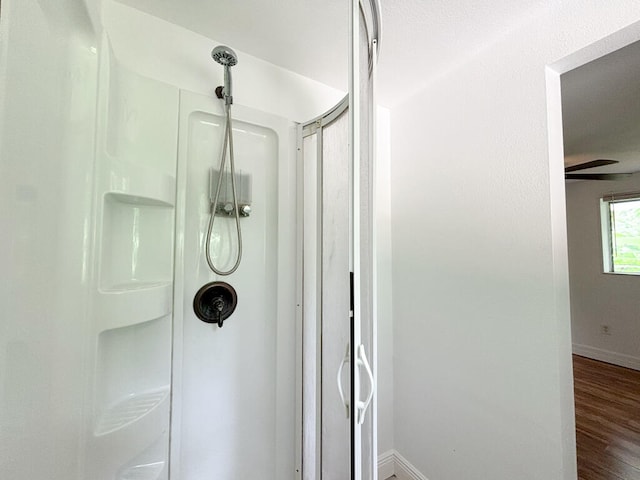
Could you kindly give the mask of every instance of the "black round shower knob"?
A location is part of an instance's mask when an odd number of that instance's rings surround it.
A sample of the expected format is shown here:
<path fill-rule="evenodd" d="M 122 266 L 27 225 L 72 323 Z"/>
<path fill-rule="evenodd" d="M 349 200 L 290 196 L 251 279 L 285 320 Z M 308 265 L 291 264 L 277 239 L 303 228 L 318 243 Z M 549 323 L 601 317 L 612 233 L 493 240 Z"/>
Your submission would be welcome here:
<path fill-rule="evenodd" d="M 225 282 L 216 281 L 207 284 L 200 288 L 194 297 L 193 306 L 194 311 L 197 317 L 204 322 L 217 324 L 221 328 L 224 322 L 235 310 L 237 303 L 237 295 L 235 290 L 232 286 Z"/>

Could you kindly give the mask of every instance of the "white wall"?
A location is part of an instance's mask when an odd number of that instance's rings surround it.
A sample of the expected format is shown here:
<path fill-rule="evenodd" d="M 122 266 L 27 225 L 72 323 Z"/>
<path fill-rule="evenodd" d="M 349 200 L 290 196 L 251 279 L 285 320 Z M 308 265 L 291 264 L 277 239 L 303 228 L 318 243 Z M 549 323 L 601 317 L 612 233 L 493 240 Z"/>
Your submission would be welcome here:
<path fill-rule="evenodd" d="M 393 355 L 392 272 L 391 244 L 390 173 L 391 146 L 390 141 L 390 111 L 383 108 L 378 108 L 377 159 L 376 184 L 376 201 L 377 215 L 376 219 L 377 263 L 377 298 L 378 318 L 377 385 L 378 433 L 378 455 L 393 449 L 393 433 L 394 429 L 393 408 L 394 395 L 393 386 Z"/>
<path fill-rule="evenodd" d="M 97 70 L 94 35 L 80 2 L 66 0 L 55 5 L 34 0 L 3 0 L 0 29 L 0 170 L 0 478 L 74 479 L 82 467 L 77 447 L 82 441 L 86 409 L 83 402 L 86 391 L 88 325 L 86 321 L 88 264 L 85 252 L 91 240 L 86 229 L 91 210 L 91 186 Z"/>
<path fill-rule="evenodd" d="M 640 311 L 640 277 L 633 275 L 616 275 L 603 273 L 602 245 L 600 215 L 600 199 L 604 194 L 640 191 L 640 178 L 632 177 L 628 180 L 616 182 L 589 181 L 568 183 L 566 191 L 570 278 L 572 338 L 575 353 L 640 370 L 640 345 L 637 340 L 640 336 L 640 323 L 637 316 Z M 603 335 L 600 330 L 601 325 L 610 325 L 610 335 Z"/>
<path fill-rule="evenodd" d="M 424 90 L 392 110 L 392 168 L 391 175 L 395 389 L 395 448 L 431 480 L 512 479 L 575 479 L 575 453 L 571 391 L 570 338 L 566 292 L 566 249 L 553 241 L 563 236 L 556 206 L 562 159 L 558 151 L 558 129 L 548 133 L 547 94 L 554 109 L 549 119 L 556 129 L 559 83 L 551 72 L 548 93 L 544 67 L 640 19 L 640 5 L 632 1 L 616 1 L 616 7 L 598 2 L 570 1 L 542 5 L 527 19 L 468 58 L 460 58 L 449 71 L 437 72 Z M 548 163 L 550 148 L 558 165 Z"/>

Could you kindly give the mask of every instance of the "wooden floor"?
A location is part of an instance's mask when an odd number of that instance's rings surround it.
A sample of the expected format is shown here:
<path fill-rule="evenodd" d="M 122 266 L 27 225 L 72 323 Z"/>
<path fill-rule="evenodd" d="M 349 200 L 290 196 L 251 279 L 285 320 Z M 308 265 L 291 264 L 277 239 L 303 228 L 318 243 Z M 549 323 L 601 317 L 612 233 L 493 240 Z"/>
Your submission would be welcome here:
<path fill-rule="evenodd" d="M 592 360 L 574 355 L 574 381 L 576 412 L 578 471 L 578 480 L 640 480 L 640 372 Z"/>

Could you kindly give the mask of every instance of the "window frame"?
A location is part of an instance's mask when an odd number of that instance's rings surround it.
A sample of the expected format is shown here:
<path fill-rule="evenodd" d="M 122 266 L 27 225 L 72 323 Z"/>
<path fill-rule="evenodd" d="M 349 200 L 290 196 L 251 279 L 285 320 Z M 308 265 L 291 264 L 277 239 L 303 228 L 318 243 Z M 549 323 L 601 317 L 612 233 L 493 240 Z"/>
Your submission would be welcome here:
<path fill-rule="evenodd" d="M 614 248 L 614 234 L 612 220 L 612 213 L 611 204 L 622 203 L 635 201 L 640 203 L 640 192 L 631 192 L 629 193 L 623 193 L 603 195 L 600 199 L 600 207 L 602 248 L 603 268 L 603 273 L 608 274 L 634 276 L 640 276 L 640 269 L 636 272 L 629 272 L 615 271 Z"/>

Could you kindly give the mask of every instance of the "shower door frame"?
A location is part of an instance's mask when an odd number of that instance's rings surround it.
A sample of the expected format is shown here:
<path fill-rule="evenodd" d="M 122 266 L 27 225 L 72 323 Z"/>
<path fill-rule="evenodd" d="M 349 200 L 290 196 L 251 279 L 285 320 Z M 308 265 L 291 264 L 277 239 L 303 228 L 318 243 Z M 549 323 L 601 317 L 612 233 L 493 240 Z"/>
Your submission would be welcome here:
<path fill-rule="evenodd" d="M 298 159 L 297 177 L 298 185 L 298 202 L 297 237 L 298 241 L 297 258 L 298 267 L 297 298 L 297 384 L 296 419 L 299 426 L 296 444 L 299 448 L 296 454 L 296 480 L 322 480 L 322 348 L 321 344 L 322 330 L 322 255 L 323 233 L 322 229 L 323 163 L 323 130 L 348 112 L 349 104 L 349 94 L 326 113 L 304 124 L 298 125 L 297 143 Z M 315 164 L 311 173 L 307 172 L 304 155 L 304 138 L 316 135 Z M 305 186 L 308 182 L 315 190 L 315 196 L 307 202 L 309 194 Z M 305 443 L 313 443 L 314 450 L 305 449 Z M 307 228 L 313 231 L 310 239 L 306 232 Z M 306 399 L 305 395 L 315 397 L 311 401 Z M 306 345 L 310 336 L 313 345 Z M 337 388 L 334 382 L 327 388 Z M 342 349 L 344 345 L 339 345 L 338 350 Z M 345 314 L 345 322 L 349 318 Z M 312 380 L 307 375 L 313 375 Z"/>
<path fill-rule="evenodd" d="M 319 346 L 322 332 L 322 282 L 321 278 L 322 268 L 322 204 L 322 130 L 345 113 L 349 112 L 349 159 L 352 170 L 350 190 L 352 208 L 350 219 L 352 232 L 350 236 L 352 289 L 351 295 L 352 305 L 349 350 L 350 379 L 351 383 L 349 405 L 350 416 L 351 480 L 377 480 L 377 405 L 375 392 L 377 381 L 377 312 L 375 296 L 377 286 L 375 254 L 376 250 L 375 231 L 376 204 L 372 186 L 376 185 L 375 166 L 376 99 L 375 94 L 376 72 L 380 33 L 380 5 L 378 0 L 351 0 L 350 17 L 349 94 L 325 114 L 298 126 L 298 206 L 298 233 L 297 332 L 297 421 L 299 425 L 296 458 L 296 479 L 322 480 L 322 437 L 321 422 L 322 408 L 318 406 L 322 390 L 322 350 Z M 362 344 L 361 320 L 361 272 L 366 272 L 369 290 L 363 295 L 368 303 L 370 317 L 366 320 L 370 326 L 367 340 L 373 365 L 372 399 L 369 407 L 370 425 L 370 478 L 362 478 L 362 438 L 359 403 L 362 394 L 360 386 L 360 367 L 364 365 L 357 351 Z M 361 162 L 360 137 L 361 128 L 360 51 L 361 17 L 364 22 L 368 47 L 369 89 L 366 100 L 368 109 L 368 184 L 366 192 L 370 219 L 364 237 L 369 246 L 369 259 L 361 253 L 360 179 L 359 171 Z M 316 277 L 311 280 L 315 307 L 314 317 L 316 345 L 312 352 L 303 351 L 306 300 L 305 277 L 305 219 L 310 216 L 315 222 L 316 227 L 312 250 L 316 266 Z M 305 136 L 317 134 L 316 199 L 312 206 L 305 204 L 305 172 L 303 145 Z M 313 364 L 315 388 L 306 388 L 307 392 L 315 392 L 314 411 L 305 413 L 303 366 L 307 361 Z M 314 423 L 315 452 L 304 451 L 304 426 L 310 421 Z M 302 471 L 312 465 L 314 475 Z M 362 411 L 362 418 L 368 412 Z"/>

